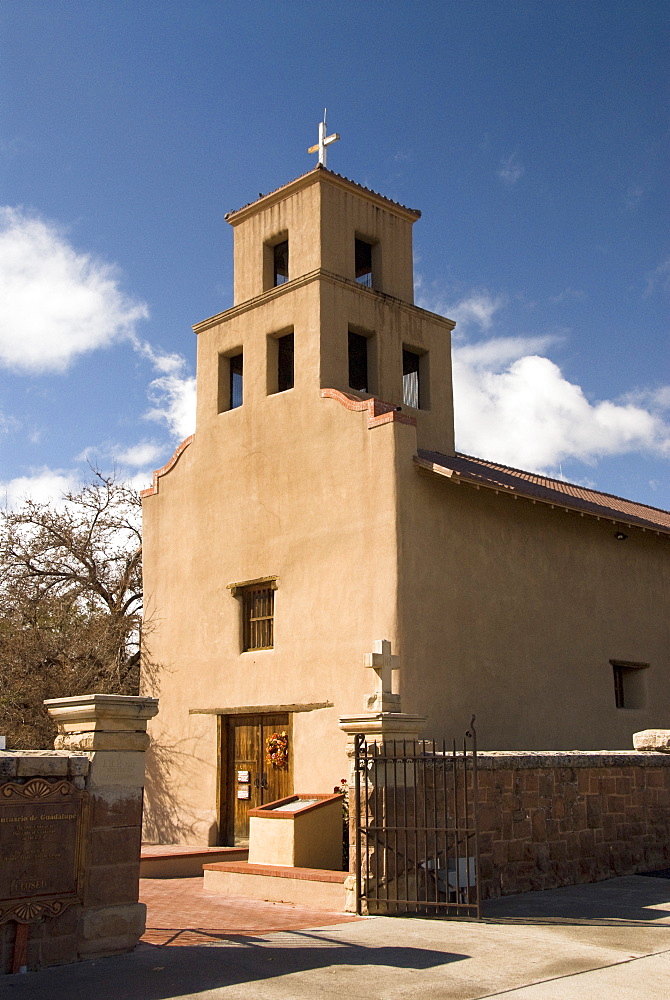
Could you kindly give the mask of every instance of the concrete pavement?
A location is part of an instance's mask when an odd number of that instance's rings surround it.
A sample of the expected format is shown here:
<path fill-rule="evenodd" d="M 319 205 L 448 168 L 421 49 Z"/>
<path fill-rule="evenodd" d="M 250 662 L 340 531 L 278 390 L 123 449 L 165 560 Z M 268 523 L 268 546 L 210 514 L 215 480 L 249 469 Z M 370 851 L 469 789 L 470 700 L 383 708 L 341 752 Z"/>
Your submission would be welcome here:
<path fill-rule="evenodd" d="M 513 1000 L 664 1000 L 670 999 L 670 879 L 630 876 L 590 885 L 527 894 L 489 902 L 482 922 L 379 917 L 317 928 L 230 936 L 215 943 L 174 946 L 143 944 L 130 955 L 5 978 L 0 986 L 1 1000 L 230 1000 L 306 1000 L 343 996 L 347 1000 L 393 1000 L 410 997 L 431 1000 L 481 1000 L 498 997 Z"/>

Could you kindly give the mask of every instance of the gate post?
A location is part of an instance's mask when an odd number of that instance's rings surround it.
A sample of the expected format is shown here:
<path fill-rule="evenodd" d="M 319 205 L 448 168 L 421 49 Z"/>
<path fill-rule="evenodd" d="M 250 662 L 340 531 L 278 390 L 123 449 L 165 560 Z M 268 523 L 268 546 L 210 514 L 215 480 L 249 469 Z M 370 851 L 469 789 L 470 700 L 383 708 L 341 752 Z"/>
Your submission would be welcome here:
<path fill-rule="evenodd" d="M 413 779 L 413 772 L 387 773 L 389 765 L 381 764 L 385 774 L 378 774 L 374 768 L 369 774 L 361 787 L 360 772 L 356 765 L 357 745 L 376 744 L 382 752 L 385 745 L 410 743 L 412 747 L 426 727 L 427 717 L 399 712 L 364 713 L 356 716 L 344 716 L 339 718 L 339 728 L 347 734 L 347 755 L 350 761 L 349 774 L 349 804 L 350 882 L 348 888 L 354 890 L 354 898 L 347 901 L 347 910 L 367 914 L 362 884 L 371 874 L 371 869 L 376 864 L 374 846 L 362 845 L 361 838 L 362 814 L 368 817 L 371 826 L 380 827 L 392 825 L 392 818 L 388 812 L 392 807 L 387 794 L 377 793 L 394 785 L 398 787 L 405 777 Z"/>

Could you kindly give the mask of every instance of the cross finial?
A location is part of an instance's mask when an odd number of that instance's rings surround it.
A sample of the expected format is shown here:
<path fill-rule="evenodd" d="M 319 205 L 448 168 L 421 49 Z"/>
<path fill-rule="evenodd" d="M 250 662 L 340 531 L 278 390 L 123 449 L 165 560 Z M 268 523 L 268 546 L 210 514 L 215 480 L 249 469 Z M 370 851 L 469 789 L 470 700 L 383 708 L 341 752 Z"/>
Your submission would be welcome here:
<path fill-rule="evenodd" d="M 400 712 L 400 696 L 392 693 L 392 671 L 399 668 L 399 656 L 391 654 L 391 642 L 387 640 L 376 640 L 373 644 L 373 652 L 365 654 L 365 666 L 375 670 L 378 677 L 378 690 L 368 697 L 367 705 L 368 710 Z"/>
<path fill-rule="evenodd" d="M 323 121 L 319 123 L 319 140 L 317 144 L 312 146 L 308 149 L 308 153 L 313 153 L 318 152 L 318 163 L 325 168 L 326 162 L 327 146 L 340 139 L 339 133 L 334 133 L 329 136 L 326 135 L 327 130 L 326 125 L 326 110 L 324 107 Z"/>

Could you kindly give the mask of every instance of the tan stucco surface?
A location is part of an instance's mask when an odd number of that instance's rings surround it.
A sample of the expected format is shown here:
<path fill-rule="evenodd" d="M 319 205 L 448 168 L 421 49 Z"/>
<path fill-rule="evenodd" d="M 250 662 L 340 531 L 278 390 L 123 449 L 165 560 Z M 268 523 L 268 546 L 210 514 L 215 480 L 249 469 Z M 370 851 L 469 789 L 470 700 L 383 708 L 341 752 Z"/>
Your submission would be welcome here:
<path fill-rule="evenodd" d="M 667 539 L 631 528 L 624 544 L 614 541 L 612 523 L 453 483 L 417 467 L 413 460 L 419 448 L 450 454 L 454 449 L 450 351 L 451 322 L 412 305 L 411 214 L 318 171 L 232 217 L 235 233 L 235 306 L 198 325 L 197 428 L 194 439 L 144 500 L 144 563 L 148 645 L 159 670 L 160 715 L 153 726 L 161 768 L 148 782 L 147 799 L 156 837 L 173 841 L 216 843 L 220 787 L 217 712 L 303 705 L 293 716 L 294 790 L 330 792 L 347 773 L 344 736 L 337 727 L 338 716 L 360 713 L 375 678 L 362 661 L 375 639 L 388 638 L 401 659 L 402 710 L 429 716 L 428 736 L 461 734 L 474 712 L 482 745 L 492 749 L 629 748 L 633 731 L 667 727 L 670 710 Z M 371 391 L 403 411 L 372 427 L 367 413 L 320 394 L 326 387 L 349 392 L 346 337 L 349 329 L 374 337 L 369 353 Z M 241 653 L 241 606 L 228 584 L 277 577 L 274 649 Z M 647 709 L 623 710 L 614 706 L 610 658 L 647 663 Z M 402 346 L 429 354 L 429 410 L 402 406 Z M 380 240 L 382 265 L 373 290 L 354 284 L 352 256 L 354 235 Z M 263 243 L 288 232 L 291 281 L 277 288 L 264 288 Z M 277 394 L 273 338 L 290 330 L 295 334 L 295 387 Z M 237 409 L 222 409 L 226 358 L 244 351 L 244 400 Z"/>

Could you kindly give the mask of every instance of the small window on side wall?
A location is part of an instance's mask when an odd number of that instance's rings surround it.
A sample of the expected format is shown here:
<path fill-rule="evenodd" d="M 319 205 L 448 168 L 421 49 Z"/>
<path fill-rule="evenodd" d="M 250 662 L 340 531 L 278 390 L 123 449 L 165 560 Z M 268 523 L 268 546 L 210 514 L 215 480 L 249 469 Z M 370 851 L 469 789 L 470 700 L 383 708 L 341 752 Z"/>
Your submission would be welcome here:
<path fill-rule="evenodd" d="M 610 660 L 613 671 L 614 691 L 616 708 L 625 709 L 638 709 L 647 707 L 647 670 L 650 664 L 637 662 Z"/>

